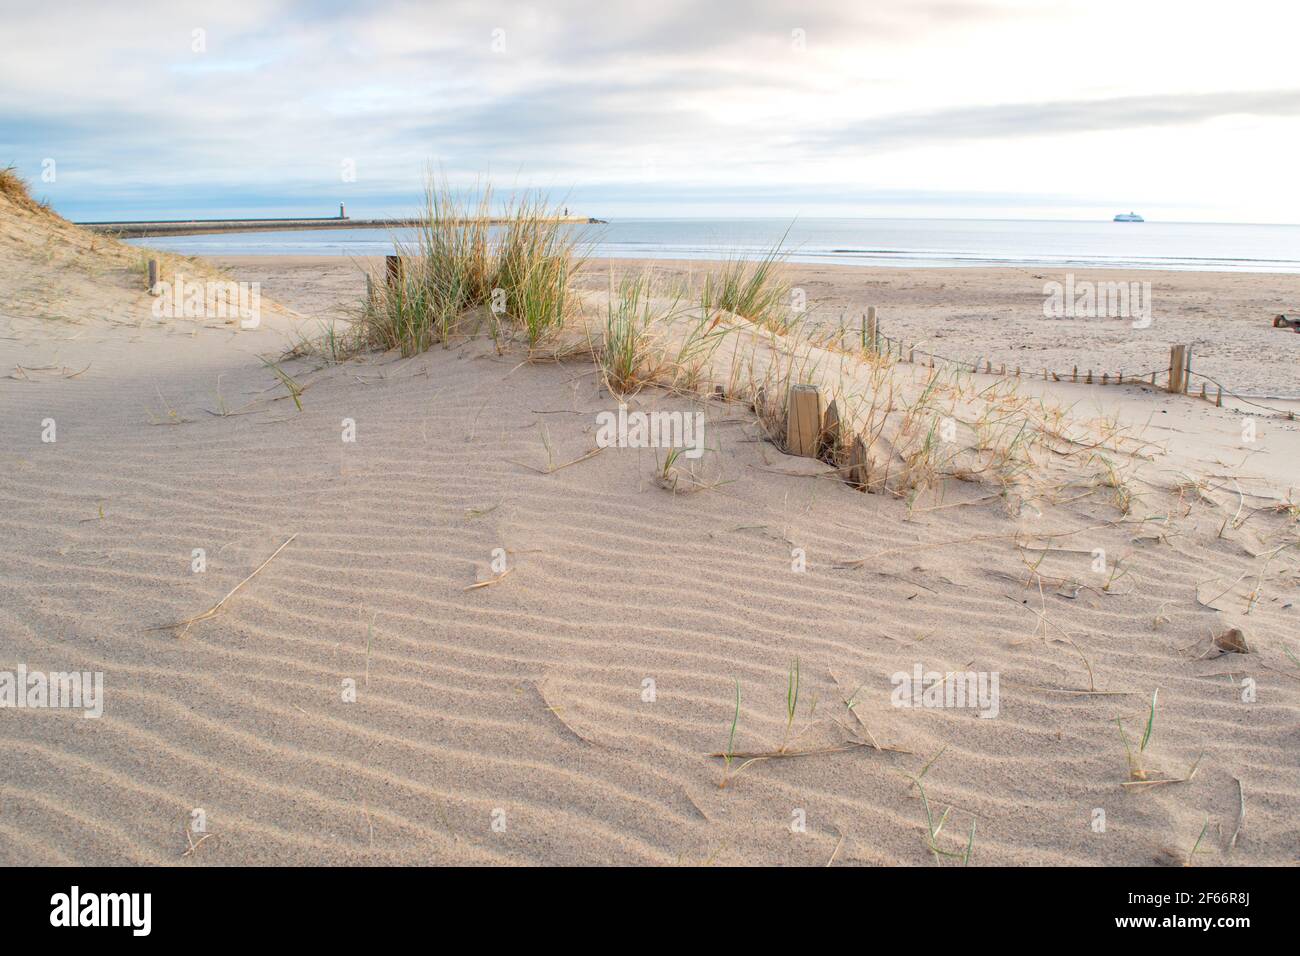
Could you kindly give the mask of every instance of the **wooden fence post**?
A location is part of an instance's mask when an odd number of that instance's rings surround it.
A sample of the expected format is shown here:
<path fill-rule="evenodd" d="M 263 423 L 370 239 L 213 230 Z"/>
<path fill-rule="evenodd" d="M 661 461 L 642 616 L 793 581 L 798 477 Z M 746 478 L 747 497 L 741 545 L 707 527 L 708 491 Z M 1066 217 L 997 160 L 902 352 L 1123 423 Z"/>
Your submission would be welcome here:
<path fill-rule="evenodd" d="M 850 448 L 848 476 L 850 483 L 856 487 L 865 489 L 867 484 L 869 472 L 868 456 L 865 444 L 860 436 L 855 436 Z"/>
<path fill-rule="evenodd" d="M 840 421 L 837 402 L 832 399 L 826 407 L 822 420 L 822 424 L 819 441 L 819 455 L 828 460 L 832 459 L 839 443 Z"/>
<path fill-rule="evenodd" d="M 822 427 L 821 391 L 814 385 L 795 385 L 790 388 L 787 407 L 787 429 L 786 442 L 788 455 L 816 458 Z"/>
<path fill-rule="evenodd" d="M 401 257 L 397 255 L 386 255 L 386 284 L 391 288 L 403 284 L 405 269 L 405 265 Z"/>
<path fill-rule="evenodd" d="M 866 322 L 864 329 L 864 336 L 863 347 L 874 352 L 878 350 L 878 336 L 879 332 L 877 310 L 875 306 L 869 306 L 867 311 Z"/>
<path fill-rule="evenodd" d="M 151 295 L 159 295 L 159 291 L 158 287 L 159 281 L 159 267 L 158 260 L 152 258 L 148 260 L 148 290 Z"/>
<path fill-rule="evenodd" d="M 1178 394 L 1184 391 L 1187 379 L 1187 372 L 1189 365 L 1188 345 L 1174 345 L 1171 349 L 1170 358 L 1168 392 Z"/>

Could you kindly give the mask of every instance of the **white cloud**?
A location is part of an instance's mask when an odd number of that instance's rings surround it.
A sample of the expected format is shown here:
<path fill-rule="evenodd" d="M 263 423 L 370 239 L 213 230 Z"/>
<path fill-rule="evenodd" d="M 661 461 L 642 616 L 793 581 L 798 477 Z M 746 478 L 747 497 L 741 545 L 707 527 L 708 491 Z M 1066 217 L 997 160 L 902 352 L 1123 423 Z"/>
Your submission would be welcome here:
<path fill-rule="evenodd" d="M 1290 4 L 1095 0 L 1048 5 L 1024 0 L 989 2 L 758 3 L 622 2 L 384 4 L 253 2 L 136 4 L 128 12 L 89 2 L 42 6 L 4 0 L 6 31 L 0 66 L 0 158 L 32 173 L 46 155 L 60 159 L 60 180 L 47 191 L 57 207 L 152 188 L 159 197 L 301 201 L 351 200 L 354 211 L 415 197 L 424 165 L 437 161 L 453 176 L 549 186 L 619 208 L 691 211 L 712 189 L 750 211 L 833 210 L 837 190 L 847 213 L 898 212 L 912 193 L 917 213 L 940 214 L 946 202 L 1013 215 L 1064 209 L 1083 216 L 1109 212 L 1116 203 L 1175 218 L 1300 222 L 1300 192 L 1291 188 L 1284 158 L 1300 145 L 1300 95 L 1291 60 L 1300 13 Z M 337 172 L 344 157 L 356 160 L 359 180 L 345 187 Z M 192 51 L 193 30 L 205 30 L 206 52 Z"/>

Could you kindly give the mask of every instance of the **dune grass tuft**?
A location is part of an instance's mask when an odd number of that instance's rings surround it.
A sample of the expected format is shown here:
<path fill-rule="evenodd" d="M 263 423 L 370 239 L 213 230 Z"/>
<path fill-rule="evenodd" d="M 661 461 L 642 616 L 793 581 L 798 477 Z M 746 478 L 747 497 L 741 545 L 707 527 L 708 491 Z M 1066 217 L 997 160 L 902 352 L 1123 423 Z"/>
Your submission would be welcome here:
<path fill-rule="evenodd" d="M 721 311 L 730 312 L 777 332 L 787 332 L 796 320 L 790 303 L 790 284 L 781 277 L 781 270 L 787 258 L 783 238 L 760 258 L 753 261 L 736 258 L 726 260 L 719 271 L 706 274 L 700 294 L 701 310 L 710 317 Z"/>
<path fill-rule="evenodd" d="M 372 294 L 364 307 L 361 325 L 364 342 L 369 346 L 398 350 L 404 355 L 418 354 L 440 343 L 446 345 L 477 312 L 480 325 L 486 311 L 494 335 L 515 328 L 523 334 L 531 348 L 564 325 L 578 307 L 572 281 L 583 263 L 582 238 L 561 220 L 544 195 L 527 195 L 507 201 L 503 214 L 493 218 L 493 192 L 489 185 L 477 190 L 477 199 L 432 176 L 426 185 L 425 202 L 413 242 L 393 241 L 404 266 L 391 286 L 386 275 L 371 275 Z"/>
<path fill-rule="evenodd" d="M 17 172 L 14 166 L 0 168 L 0 196 L 3 196 L 16 206 L 31 212 L 45 213 L 51 211 L 48 202 L 40 202 L 32 198 L 28 184 Z"/>

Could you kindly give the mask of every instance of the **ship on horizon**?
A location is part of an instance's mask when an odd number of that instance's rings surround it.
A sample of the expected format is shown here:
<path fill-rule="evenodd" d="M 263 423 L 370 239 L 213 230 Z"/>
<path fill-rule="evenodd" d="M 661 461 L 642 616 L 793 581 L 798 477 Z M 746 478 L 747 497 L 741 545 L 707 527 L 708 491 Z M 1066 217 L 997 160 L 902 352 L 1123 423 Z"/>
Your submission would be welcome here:
<path fill-rule="evenodd" d="M 1145 222 L 1144 218 L 1136 213 L 1135 212 L 1117 214 L 1112 221 L 1119 222 Z"/>

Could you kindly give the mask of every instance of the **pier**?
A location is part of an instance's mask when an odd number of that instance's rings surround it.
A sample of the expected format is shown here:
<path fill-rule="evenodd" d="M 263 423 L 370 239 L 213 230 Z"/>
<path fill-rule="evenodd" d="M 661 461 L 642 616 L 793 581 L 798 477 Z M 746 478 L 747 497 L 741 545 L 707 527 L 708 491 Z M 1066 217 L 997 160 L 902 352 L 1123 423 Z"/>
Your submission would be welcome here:
<path fill-rule="evenodd" d="M 418 217 L 376 218 L 358 219 L 348 218 L 341 207 L 341 215 L 332 217 L 265 218 L 233 219 L 196 219 L 180 220 L 79 222 L 75 224 L 97 233 L 123 238 L 135 238 L 266 231 L 297 231 L 327 229 L 388 229 L 420 226 L 423 220 Z M 551 221 L 575 224 L 604 224 L 606 220 L 581 216 L 556 216 Z M 510 219 L 491 217 L 489 224 L 506 224 Z"/>

